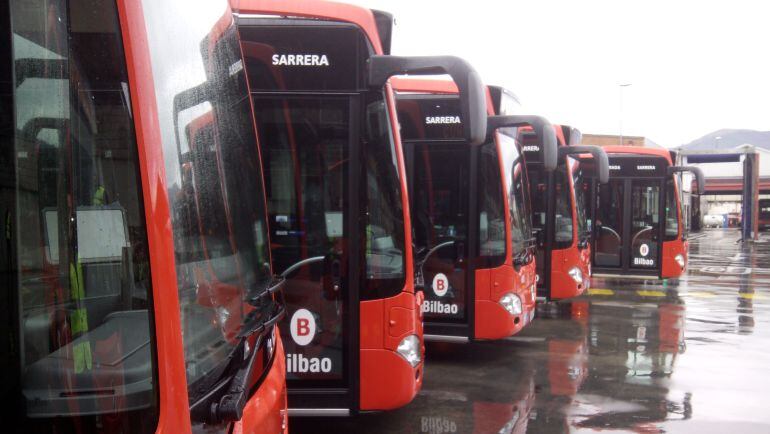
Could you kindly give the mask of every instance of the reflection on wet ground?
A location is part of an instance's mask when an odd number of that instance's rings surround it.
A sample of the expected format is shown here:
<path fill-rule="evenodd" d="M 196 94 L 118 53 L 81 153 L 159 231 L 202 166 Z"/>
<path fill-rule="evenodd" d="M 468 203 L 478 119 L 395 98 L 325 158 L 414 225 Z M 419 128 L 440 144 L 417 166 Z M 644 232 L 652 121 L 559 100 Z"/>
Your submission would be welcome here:
<path fill-rule="evenodd" d="M 543 306 L 536 321 L 519 335 L 504 341 L 463 345 L 428 345 L 424 388 L 412 404 L 400 410 L 345 419 L 292 419 L 292 433 L 468 433 L 593 432 L 598 431 L 652 433 L 667 432 L 770 432 L 770 235 L 765 233 L 759 243 L 744 247 L 736 242 L 740 236 L 735 230 L 712 230 L 691 238 L 689 272 L 680 281 L 596 281 L 590 293 L 576 300 Z"/>

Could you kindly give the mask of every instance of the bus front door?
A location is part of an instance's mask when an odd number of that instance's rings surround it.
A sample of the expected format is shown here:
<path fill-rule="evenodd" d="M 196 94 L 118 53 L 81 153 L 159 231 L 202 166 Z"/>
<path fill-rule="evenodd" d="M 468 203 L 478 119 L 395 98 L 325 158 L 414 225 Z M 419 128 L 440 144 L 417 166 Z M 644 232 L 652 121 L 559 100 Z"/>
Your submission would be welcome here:
<path fill-rule="evenodd" d="M 600 185 L 595 189 L 594 214 L 596 223 L 594 234 L 594 266 L 598 274 L 616 274 L 657 275 L 660 267 L 662 189 L 661 180 L 656 178 L 635 179 L 613 178 L 605 185 Z"/>
<path fill-rule="evenodd" d="M 625 213 L 624 200 L 625 196 L 624 187 L 625 182 L 621 179 L 613 179 L 607 184 L 598 186 L 595 203 L 595 216 L 596 226 L 594 244 L 594 263 L 595 267 L 622 269 L 624 258 L 624 217 Z"/>
<path fill-rule="evenodd" d="M 407 150 L 409 161 L 414 161 L 410 171 L 412 178 L 412 208 L 416 245 L 425 251 L 418 252 L 421 260 L 418 264 L 423 286 L 425 297 L 422 308 L 426 322 L 430 323 L 427 333 L 445 332 L 441 327 L 459 328 L 469 323 L 467 307 L 472 299 L 466 280 L 468 269 L 467 253 L 468 237 L 468 221 L 471 148 L 464 144 L 434 143 L 419 143 Z M 468 335 L 471 330 L 461 332 L 458 328 L 457 333 Z"/>
<path fill-rule="evenodd" d="M 345 225 L 350 224 L 351 193 L 354 183 L 350 182 L 351 123 L 355 97 L 334 95 L 302 96 L 292 95 L 280 96 L 254 95 L 255 107 L 267 176 L 266 183 L 273 259 L 277 271 L 286 279 L 285 292 L 288 321 L 281 322 L 281 334 L 287 337 L 285 344 L 288 382 L 303 388 L 310 385 L 339 390 L 337 408 L 350 408 L 348 390 L 350 386 L 347 358 L 353 349 L 346 347 L 357 340 L 348 339 L 349 304 L 354 302 L 349 289 L 351 246 Z"/>

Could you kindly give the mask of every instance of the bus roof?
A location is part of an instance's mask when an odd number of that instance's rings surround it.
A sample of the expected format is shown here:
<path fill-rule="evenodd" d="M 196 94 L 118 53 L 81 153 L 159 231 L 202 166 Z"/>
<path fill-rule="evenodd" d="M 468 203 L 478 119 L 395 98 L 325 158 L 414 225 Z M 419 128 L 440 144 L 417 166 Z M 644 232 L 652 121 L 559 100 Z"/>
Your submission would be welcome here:
<path fill-rule="evenodd" d="M 604 146 L 603 148 L 607 154 L 633 154 L 643 156 L 650 156 L 661 157 L 665 159 L 669 165 L 673 165 L 670 153 L 668 149 L 636 146 Z"/>
<path fill-rule="evenodd" d="M 230 4 L 234 12 L 244 14 L 258 14 L 333 20 L 351 23 L 361 28 L 369 39 L 376 54 L 383 54 L 383 48 L 374 14 L 370 9 L 348 4 L 322 0 L 297 0 L 293 1 L 279 0 L 230 0 Z"/>
<path fill-rule="evenodd" d="M 402 92 L 441 94 L 458 94 L 458 89 L 456 85 L 453 81 L 444 79 L 418 79 L 398 77 L 392 77 L 391 82 L 395 91 Z"/>
<path fill-rule="evenodd" d="M 436 94 L 443 94 L 447 95 L 458 94 L 458 89 L 455 83 L 451 80 L 435 78 L 427 79 L 420 79 L 397 77 L 392 77 L 390 82 L 396 92 L 409 93 Z M 494 115 L 491 97 L 487 86 L 487 93 L 486 97 L 487 105 L 487 115 Z"/>

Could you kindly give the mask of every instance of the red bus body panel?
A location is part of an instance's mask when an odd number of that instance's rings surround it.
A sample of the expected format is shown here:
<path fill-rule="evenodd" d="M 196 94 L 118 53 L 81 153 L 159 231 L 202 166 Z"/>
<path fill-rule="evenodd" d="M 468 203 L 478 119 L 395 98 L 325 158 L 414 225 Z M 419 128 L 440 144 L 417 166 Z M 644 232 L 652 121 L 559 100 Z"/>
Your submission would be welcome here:
<path fill-rule="evenodd" d="M 360 362 L 359 381 L 361 410 L 386 410 L 396 408 L 409 403 L 421 388 L 423 371 L 421 364 L 414 368 L 395 351 L 399 343 L 407 335 L 417 335 L 423 346 L 422 320 L 418 300 L 414 291 L 412 250 L 407 248 L 405 254 L 405 268 L 406 282 L 402 292 L 394 297 L 360 302 Z M 354 24 L 362 30 L 371 44 L 375 54 L 384 54 L 372 10 L 352 5 L 328 1 L 308 0 L 229 0 L 233 9 L 243 14 L 263 14 L 335 20 Z M 394 132 L 393 137 L 397 155 L 405 234 L 404 242 L 406 246 L 411 246 L 411 225 L 405 166 L 400 136 Z M 390 115 L 392 131 L 399 132 L 393 91 L 389 83 L 384 90 Z M 395 337 L 390 329 L 401 331 Z"/>
<path fill-rule="evenodd" d="M 576 266 L 580 269 L 584 276 L 589 276 L 589 263 L 585 260 L 586 256 L 590 261 L 590 249 L 587 248 L 582 251 L 578 249 L 576 243 L 572 243 L 574 245 L 564 249 L 556 249 L 552 251 L 551 266 L 550 294 L 552 299 L 562 299 L 576 297 L 582 294 L 586 290 L 588 285 L 582 283 L 578 284 L 568 273 L 570 269 Z M 583 282 L 587 282 L 586 277 Z"/>
<path fill-rule="evenodd" d="M 234 424 L 232 433 L 288 433 L 288 420 L 286 384 L 286 373 L 284 349 L 280 337 L 276 333 L 277 341 L 273 364 L 261 384 L 259 390 L 245 405 L 242 419 Z"/>
<path fill-rule="evenodd" d="M 676 278 L 681 276 L 686 268 L 688 261 L 688 241 L 684 241 L 680 238 L 676 240 L 663 242 L 661 277 L 665 279 L 668 278 Z M 685 267 L 680 267 L 675 258 L 677 254 L 681 254 L 684 258 L 685 262 Z"/>
<path fill-rule="evenodd" d="M 142 109 L 133 111 L 147 230 L 153 297 L 156 301 L 153 306 L 159 401 L 159 417 L 156 433 L 192 432 L 190 416 L 178 294 L 169 202 L 161 140 L 152 66 L 141 0 L 116 0 L 125 50 L 131 102 L 132 107 Z M 279 434 L 285 432 L 286 403 L 285 368 L 282 345 L 278 337 L 273 363 L 262 384 L 246 404 L 243 419 L 235 424 L 235 432 L 242 432 Z"/>
<path fill-rule="evenodd" d="M 191 426 L 186 382 L 184 353 L 182 339 L 179 302 L 175 291 L 168 291 L 168 288 L 176 288 L 177 282 L 175 268 L 169 265 L 175 261 L 173 240 L 170 231 L 171 221 L 162 151 L 157 144 L 161 143 L 153 75 L 142 7 L 139 0 L 118 0 L 117 3 L 125 51 L 132 106 L 143 108 L 133 112 L 146 220 L 153 298 L 164 302 L 153 304 L 155 324 L 155 338 L 158 375 L 158 388 L 160 413 L 156 433 L 191 432 Z"/>
<path fill-rule="evenodd" d="M 578 231 L 575 186 L 570 168 L 567 167 L 571 206 L 572 222 L 572 242 L 569 247 L 562 249 L 553 249 L 551 257 L 550 297 L 555 300 L 576 297 L 584 293 L 590 283 L 590 248 L 586 248 L 581 251 L 578 247 Z M 575 266 L 579 268 L 584 278 L 584 283 L 578 283 L 568 274 L 569 270 Z M 561 126 L 554 125 L 559 146 L 567 146 Z"/>
<path fill-rule="evenodd" d="M 544 270 L 550 273 L 550 299 L 554 300 L 577 297 L 583 294 L 590 284 L 590 271 L 591 251 L 589 246 L 582 250 L 578 248 L 578 231 L 575 187 L 570 168 L 567 167 L 571 207 L 572 223 L 572 243 L 567 247 L 551 250 L 551 257 L 550 270 Z M 577 283 L 569 276 L 568 271 L 576 266 L 580 269 L 584 278 L 583 283 Z M 567 146 L 563 131 L 560 125 L 553 125 L 557 140 L 558 146 Z M 531 131 L 531 127 L 522 127 L 522 129 Z"/>
<path fill-rule="evenodd" d="M 680 195 L 676 193 L 678 227 L 677 239 L 670 241 L 664 241 L 662 249 L 661 278 L 665 279 L 670 278 L 678 278 L 683 274 L 687 267 L 688 261 L 689 241 L 682 239 L 682 229 L 683 219 L 680 201 Z M 684 267 L 682 267 L 676 262 L 675 257 L 680 253 L 684 259 Z M 675 191 L 678 191 L 678 179 L 674 178 L 674 185 Z"/>

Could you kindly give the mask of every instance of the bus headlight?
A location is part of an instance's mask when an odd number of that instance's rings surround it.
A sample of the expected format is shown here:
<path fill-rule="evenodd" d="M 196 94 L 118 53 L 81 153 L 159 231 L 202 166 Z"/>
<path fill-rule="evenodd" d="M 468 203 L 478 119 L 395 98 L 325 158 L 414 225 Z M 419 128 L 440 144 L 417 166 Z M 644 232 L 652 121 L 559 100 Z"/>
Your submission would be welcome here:
<path fill-rule="evenodd" d="M 685 260 L 682 254 L 677 254 L 674 259 L 683 270 L 685 266 Z"/>
<path fill-rule="evenodd" d="M 522 312 L 522 302 L 518 296 L 512 293 L 506 293 L 500 298 L 499 303 L 502 307 L 512 315 L 520 315 Z"/>
<path fill-rule="evenodd" d="M 420 339 L 415 335 L 409 335 L 400 342 L 397 348 L 397 352 L 414 368 L 421 362 L 421 358 Z"/>
<path fill-rule="evenodd" d="M 582 271 L 577 267 L 572 267 L 568 272 L 569 276 L 577 283 L 580 284 L 583 282 L 583 278 Z"/>
<path fill-rule="evenodd" d="M 267 351 L 267 355 L 268 359 L 272 359 L 274 353 L 276 348 L 276 326 L 273 326 L 272 331 L 267 339 L 266 339 L 265 343 Z"/>

